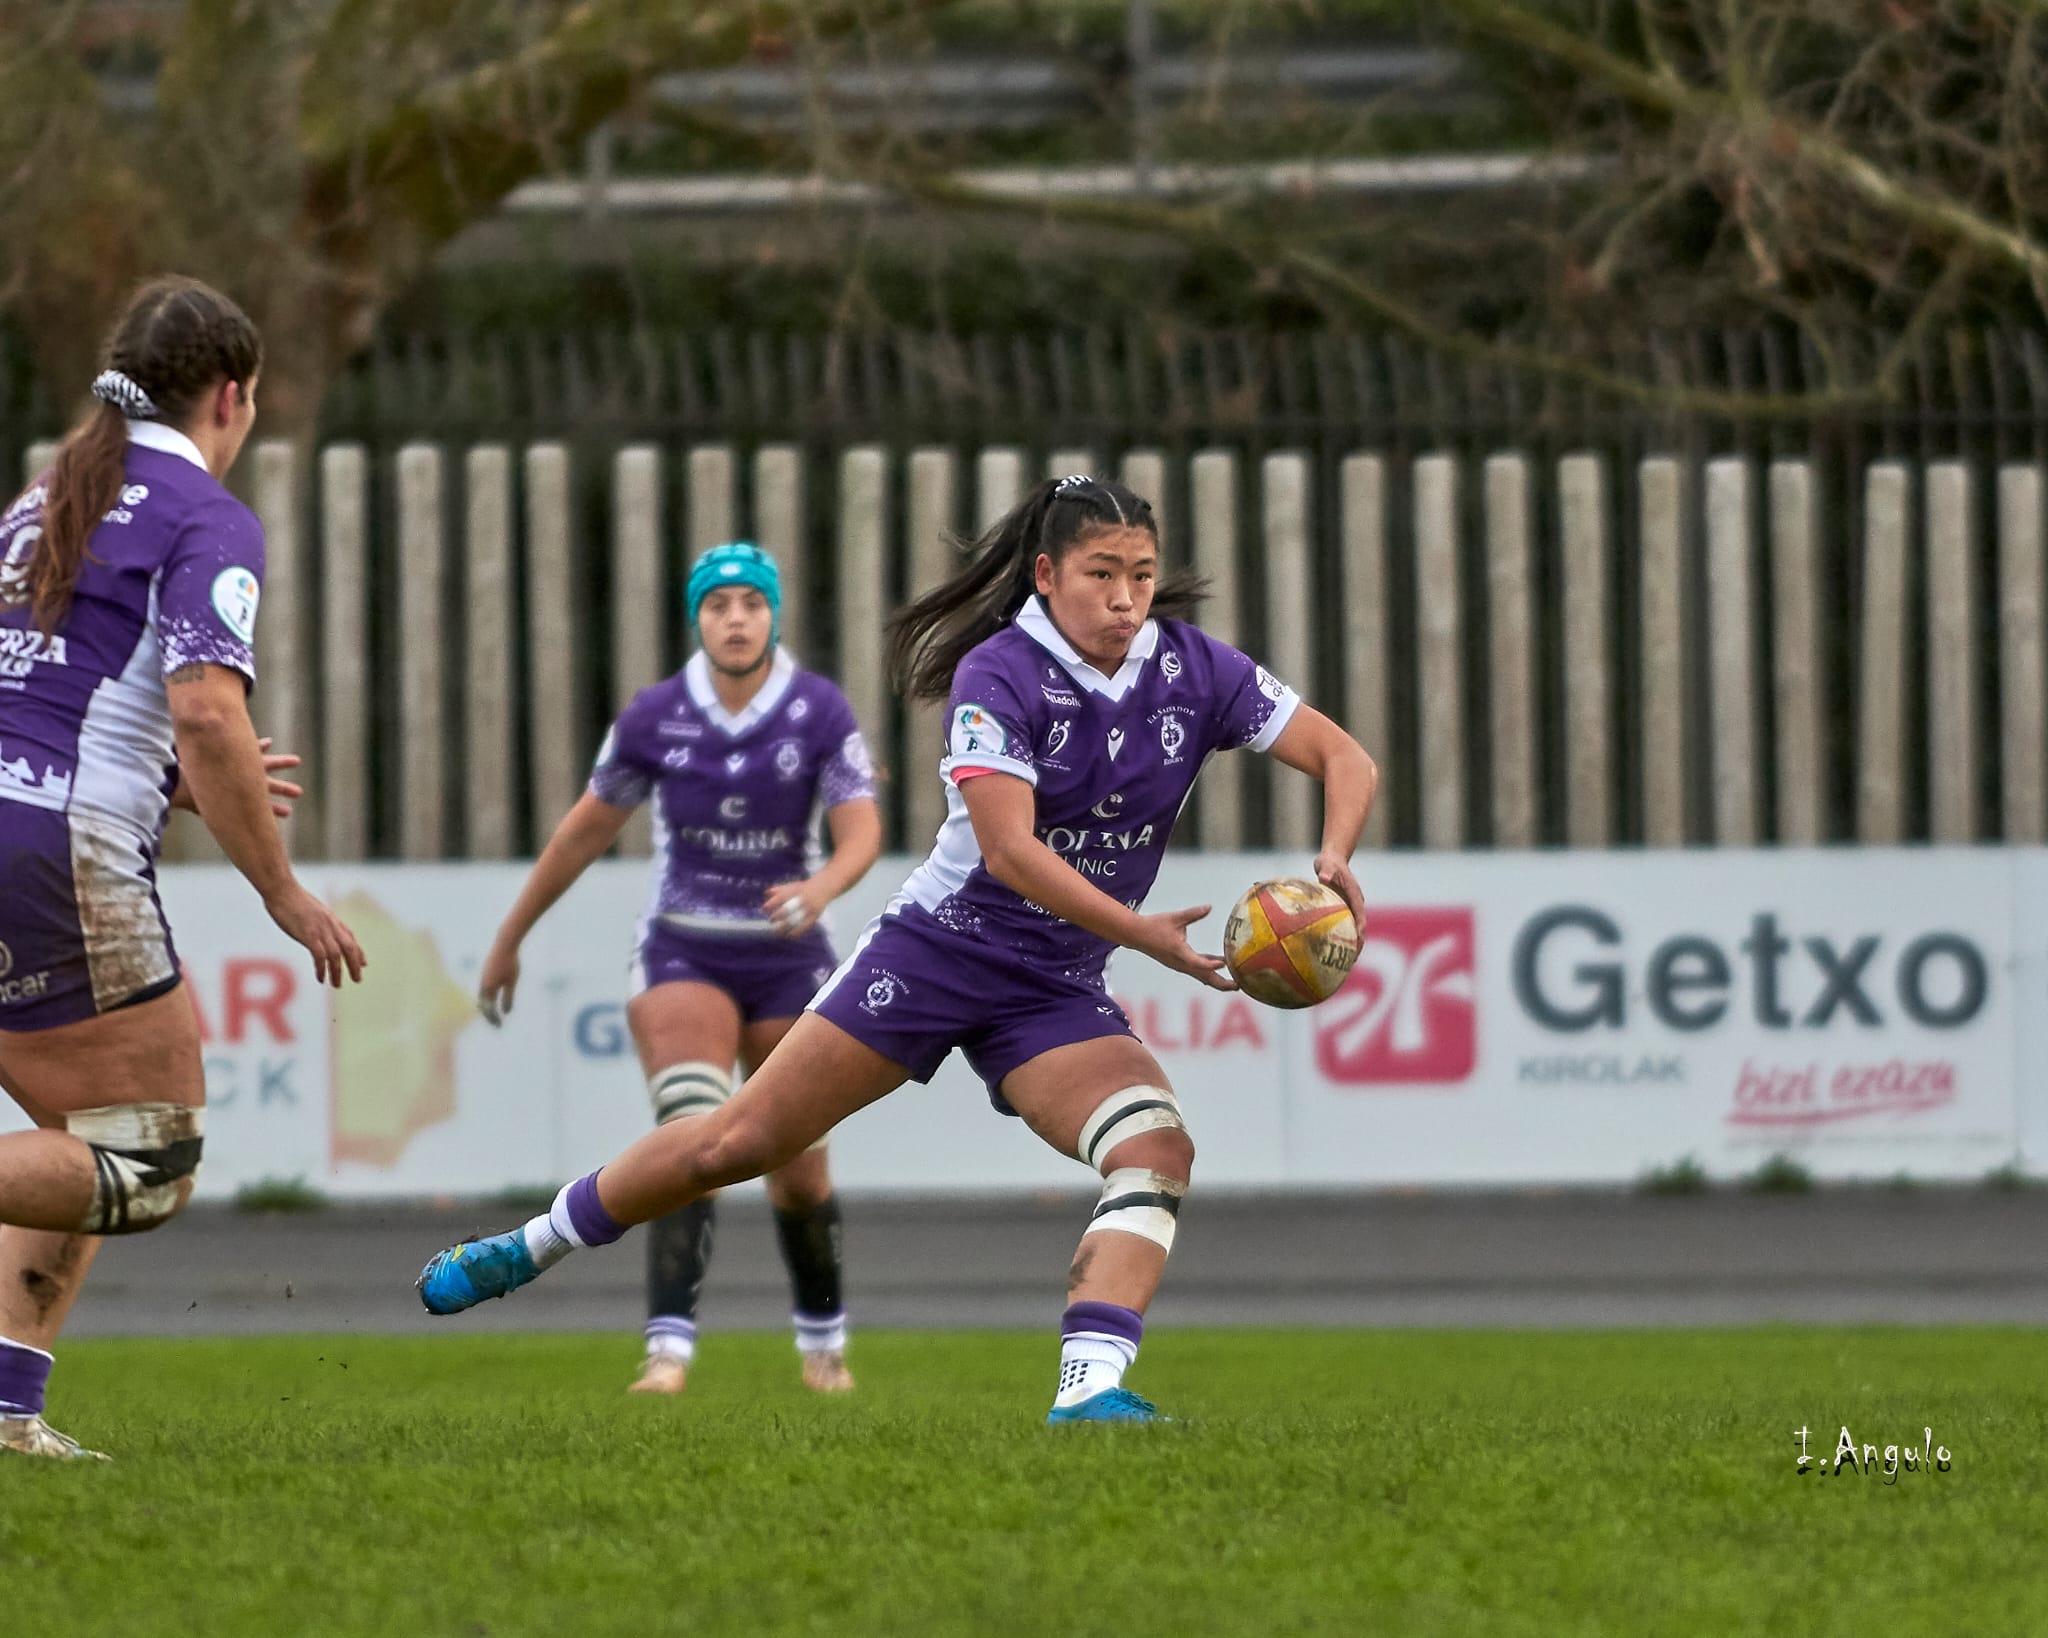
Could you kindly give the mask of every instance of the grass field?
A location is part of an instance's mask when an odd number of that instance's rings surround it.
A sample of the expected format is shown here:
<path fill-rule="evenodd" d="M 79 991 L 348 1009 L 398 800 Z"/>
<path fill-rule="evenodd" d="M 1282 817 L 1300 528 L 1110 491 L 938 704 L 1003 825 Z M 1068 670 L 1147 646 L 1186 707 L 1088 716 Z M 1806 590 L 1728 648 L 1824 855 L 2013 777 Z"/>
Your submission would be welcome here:
<path fill-rule="evenodd" d="M 900 1634 L 1479 1633 L 1489 1634 L 2028 1633 L 2048 1631 L 2048 1489 L 2040 1481 L 2048 1418 L 2038 1331 L 1767 1331 L 1617 1334 L 1161 1332 L 1132 1380 L 1186 1422 L 1158 1429 L 1043 1429 L 1053 1345 L 1028 1335 L 868 1333 L 855 1345 L 861 1392 L 835 1401 L 803 1394 L 783 1337 L 715 1335 L 684 1399 L 629 1399 L 630 1339 L 553 1336 L 78 1342 L 61 1353 L 51 1421 L 121 1458 L 110 1465 L 0 1462 L 0 1632 L 35 1638 L 284 1635 Z M 1794 1428 L 1812 1428 L 1811 1452 L 1830 1456 L 1844 1422 L 1859 1443 L 1918 1445 L 1925 1425 L 1953 1455 L 1949 1472 L 1797 1474 Z"/>

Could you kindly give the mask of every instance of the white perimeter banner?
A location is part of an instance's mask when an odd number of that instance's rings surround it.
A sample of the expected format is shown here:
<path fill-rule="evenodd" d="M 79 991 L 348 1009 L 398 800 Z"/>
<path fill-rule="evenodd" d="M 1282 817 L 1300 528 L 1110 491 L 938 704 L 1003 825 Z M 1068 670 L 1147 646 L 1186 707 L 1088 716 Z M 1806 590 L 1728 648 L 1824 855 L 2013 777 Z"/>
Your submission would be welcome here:
<path fill-rule="evenodd" d="M 1974 1177 L 2023 1153 L 2038 1166 L 2048 1143 L 2048 851 L 1988 850 L 1390 855 L 1360 862 L 1372 917 L 1358 969 L 1324 1007 L 1290 1014 L 1206 990 L 1129 952 L 1116 959 L 1111 984 L 1184 1099 L 1205 1187 L 1621 1182 L 1689 1156 L 1721 1178 L 1787 1153 L 1821 1177 Z M 609 860 L 592 869 L 528 940 L 518 1004 L 502 1030 L 483 1024 L 472 1002 L 481 959 L 524 874 L 524 865 L 306 866 L 307 883 L 337 906 L 370 952 L 369 981 L 338 994 L 316 988 L 304 957 L 271 926 L 248 887 L 226 867 L 167 867 L 162 891 L 204 1031 L 211 1114 L 202 1196 L 220 1198 L 255 1180 L 300 1177 L 337 1197 L 473 1194 L 561 1180 L 599 1164 L 647 1128 L 649 1113 L 623 1010 L 632 931 L 647 889 L 646 864 Z M 928 1088 L 911 1085 L 845 1124 L 833 1138 L 834 1173 L 846 1189 L 897 1192 L 1088 1187 L 1089 1174 L 989 1108 L 984 1090 L 956 1056 Z M 1293 855 L 1171 855 L 1150 905 L 1214 904 L 1196 945 L 1216 948 L 1225 909 L 1254 880 L 1306 870 Z M 840 947 L 889 897 L 911 862 L 889 858 L 833 914 Z"/>

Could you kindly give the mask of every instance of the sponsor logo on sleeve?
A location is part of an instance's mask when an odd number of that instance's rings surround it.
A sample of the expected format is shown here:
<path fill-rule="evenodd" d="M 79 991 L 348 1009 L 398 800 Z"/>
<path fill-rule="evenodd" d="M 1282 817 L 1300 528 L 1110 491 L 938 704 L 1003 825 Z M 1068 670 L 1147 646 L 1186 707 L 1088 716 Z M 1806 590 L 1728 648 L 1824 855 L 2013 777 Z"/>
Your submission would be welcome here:
<path fill-rule="evenodd" d="M 999 756 L 1004 755 L 1007 749 L 1007 735 L 1001 724 L 984 707 L 968 704 L 955 709 L 950 736 L 950 747 L 953 755 L 958 756 L 977 754 Z"/>
<path fill-rule="evenodd" d="M 212 605 L 224 625 L 244 644 L 253 643 L 261 587 L 253 573 L 243 567 L 230 567 L 220 572 L 213 581 L 211 592 Z"/>
<path fill-rule="evenodd" d="M 1278 702 L 1283 698 L 1285 691 L 1284 685 L 1262 665 L 1256 668 L 1257 685 L 1261 693 L 1271 700 Z"/>

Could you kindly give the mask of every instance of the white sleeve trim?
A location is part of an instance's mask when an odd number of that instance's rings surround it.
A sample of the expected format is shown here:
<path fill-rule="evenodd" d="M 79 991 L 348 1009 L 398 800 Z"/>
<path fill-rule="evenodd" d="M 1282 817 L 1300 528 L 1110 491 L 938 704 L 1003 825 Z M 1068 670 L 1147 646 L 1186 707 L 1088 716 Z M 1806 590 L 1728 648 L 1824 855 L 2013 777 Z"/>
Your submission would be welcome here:
<path fill-rule="evenodd" d="M 955 771 L 964 768 L 978 768 L 1012 775 L 1035 787 L 1038 782 L 1036 770 L 1017 760 L 988 753 L 973 752 L 944 758 L 940 767 L 941 775 L 950 781 Z"/>
<path fill-rule="evenodd" d="M 1290 688 L 1286 688 L 1265 725 L 1254 739 L 1245 748 L 1260 752 L 1269 752 L 1301 704 L 1300 696 Z"/>

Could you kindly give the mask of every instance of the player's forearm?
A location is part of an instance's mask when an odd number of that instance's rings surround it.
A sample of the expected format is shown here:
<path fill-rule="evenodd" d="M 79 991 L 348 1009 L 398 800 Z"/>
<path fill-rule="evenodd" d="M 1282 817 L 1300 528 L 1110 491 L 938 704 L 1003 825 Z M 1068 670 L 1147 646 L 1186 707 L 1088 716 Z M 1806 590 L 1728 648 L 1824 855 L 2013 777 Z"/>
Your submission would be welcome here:
<path fill-rule="evenodd" d="M 565 821 L 548 841 L 501 926 L 499 940 L 517 946 L 609 844 L 609 838 L 593 834 L 570 821 Z"/>
<path fill-rule="evenodd" d="M 842 816 L 838 807 L 827 811 L 833 844 L 831 852 L 813 878 L 829 898 L 836 899 L 860 881 L 881 855 L 882 833 L 878 808 L 869 802 L 858 801 L 842 805 L 851 811 Z"/>
<path fill-rule="evenodd" d="M 223 710 L 185 713 L 176 720 L 176 747 L 182 782 L 188 789 L 193 805 L 234 866 L 267 901 L 292 884 L 292 867 L 270 804 L 261 748 L 246 711 Z"/>
<path fill-rule="evenodd" d="M 1323 852 L 1334 852 L 1348 859 L 1357 847 L 1376 796 L 1378 781 L 1377 765 L 1361 746 L 1347 738 L 1326 764 L 1323 776 L 1324 800 Z"/>
<path fill-rule="evenodd" d="M 1130 943 L 1141 920 L 1139 913 L 1097 888 L 1041 840 L 1033 836 L 1006 849 L 997 857 L 983 860 L 992 875 L 1010 889 L 1055 916 L 1121 945 Z"/>

